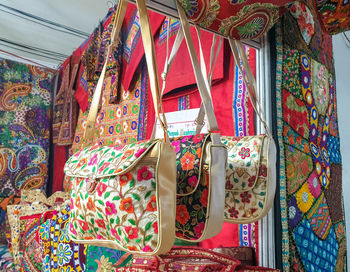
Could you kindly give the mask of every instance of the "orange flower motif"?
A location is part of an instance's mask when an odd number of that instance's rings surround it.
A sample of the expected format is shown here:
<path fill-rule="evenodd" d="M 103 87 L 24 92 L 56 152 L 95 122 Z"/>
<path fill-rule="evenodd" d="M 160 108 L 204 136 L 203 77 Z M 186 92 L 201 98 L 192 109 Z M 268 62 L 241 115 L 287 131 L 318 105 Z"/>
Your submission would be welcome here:
<path fill-rule="evenodd" d="M 77 166 L 77 168 L 79 168 L 86 164 L 87 163 L 87 159 L 85 158 L 81 160 L 80 160 Z"/>
<path fill-rule="evenodd" d="M 132 180 L 132 176 L 128 171 L 127 173 L 121 176 L 120 177 L 119 182 L 120 186 L 124 186 L 125 185 L 130 181 Z"/>
<path fill-rule="evenodd" d="M 131 251 L 137 251 L 137 248 L 134 246 L 128 246 L 127 249 Z"/>
<path fill-rule="evenodd" d="M 180 160 L 183 170 L 192 170 L 194 165 L 195 156 L 189 152 L 187 152 Z"/>
<path fill-rule="evenodd" d="M 134 206 L 132 204 L 132 200 L 129 196 L 128 198 L 122 200 L 119 208 L 121 209 L 119 210 L 126 211 L 128 213 L 133 213 L 134 211 Z"/>
<path fill-rule="evenodd" d="M 146 210 L 152 212 L 157 211 L 157 207 L 156 196 L 152 196 L 150 201 L 147 206 Z"/>
<path fill-rule="evenodd" d="M 188 211 L 187 212 L 187 207 L 185 205 L 181 205 L 176 207 L 176 220 L 183 225 L 186 224 L 190 217 Z"/>
<path fill-rule="evenodd" d="M 121 160 L 128 159 L 130 157 L 134 154 L 134 150 L 130 149 L 132 150 L 127 150 L 124 154 Z"/>
<path fill-rule="evenodd" d="M 81 203 L 80 198 L 78 195 L 76 198 L 75 206 L 79 209 L 81 209 Z"/>
<path fill-rule="evenodd" d="M 87 204 L 87 209 L 93 211 L 95 211 L 95 205 L 91 198 L 89 197 Z"/>
<path fill-rule="evenodd" d="M 197 148 L 196 151 L 197 158 L 198 156 L 200 158 L 201 157 L 202 149 L 203 148 Z"/>

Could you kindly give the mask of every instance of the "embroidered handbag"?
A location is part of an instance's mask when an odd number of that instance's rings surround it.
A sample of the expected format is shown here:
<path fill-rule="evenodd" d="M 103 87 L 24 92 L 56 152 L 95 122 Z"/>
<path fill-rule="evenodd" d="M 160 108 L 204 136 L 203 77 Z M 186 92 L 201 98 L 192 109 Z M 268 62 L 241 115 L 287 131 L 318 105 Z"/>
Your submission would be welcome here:
<path fill-rule="evenodd" d="M 174 247 L 168 254 L 152 257 L 144 257 L 134 256 L 131 267 L 116 268 L 115 272 L 164 272 L 171 271 L 204 272 L 210 271 L 215 272 L 234 272 L 236 268 L 241 262 L 229 256 L 209 250 L 196 247 Z"/>
<path fill-rule="evenodd" d="M 161 106 L 160 93 L 154 46 L 154 42 L 152 38 L 146 6 L 143 0 L 138 0 L 137 4 L 140 16 L 141 31 L 149 74 L 155 112 L 162 126 L 164 133 L 164 139 L 154 139 L 122 146 L 97 146 L 87 147 L 73 155 L 67 162 L 65 166 L 65 174 L 71 178 L 72 187 L 71 196 L 71 206 L 69 236 L 74 242 L 114 248 L 132 253 L 150 255 L 161 254 L 170 250 L 174 242 L 175 234 L 176 168 L 175 154 L 168 137 L 165 118 L 161 120 L 158 106 Z M 93 138 L 94 126 L 108 58 L 106 58 L 102 74 L 97 85 L 88 117 L 86 136 L 89 143 Z M 122 0 L 118 4 L 118 13 L 112 36 L 112 42 L 120 29 L 125 13 L 127 2 Z M 106 55 L 108 56 L 110 51 L 110 46 Z"/>
<path fill-rule="evenodd" d="M 190 20 L 195 24 L 219 34 L 235 39 L 251 39 L 259 37 L 270 29 L 278 20 L 282 12 L 286 10 L 286 6 L 294 1 L 288 0 L 265 0 L 261 1 L 251 0 L 195 0 L 176 0 L 182 6 Z"/>
<path fill-rule="evenodd" d="M 182 28 L 179 32 L 174 45 L 170 59 L 174 57 L 184 37 L 186 38 L 191 59 L 193 65 L 198 88 L 203 101 L 206 101 L 205 106 L 209 122 L 209 129 L 210 133 L 179 137 L 171 139 L 171 143 L 175 150 L 176 156 L 177 178 L 176 221 L 176 235 L 178 239 L 194 242 L 199 242 L 215 236 L 220 232 L 223 222 L 225 171 L 227 154 L 226 149 L 221 142 L 212 102 L 208 88 L 200 71 L 198 59 L 193 44 L 188 22 L 182 22 Z M 166 74 L 167 66 L 170 65 L 171 60 L 166 63 L 164 73 Z M 163 76 L 164 84 L 166 78 Z"/>
<path fill-rule="evenodd" d="M 228 39 L 233 53 L 236 64 L 241 69 L 241 73 L 248 89 L 248 94 L 254 109 L 263 125 L 267 134 L 268 135 L 242 137 L 242 138 L 223 136 L 221 139 L 222 143 L 228 148 L 225 191 L 225 203 L 224 216 L 226 222 L 241 224 L 249 223 L 257 221 L 266 215 L 271 208 L 273 204 L 276 185 L 276 146 L 266 123 L 262 115 L 262 108 L 257 98 L 255 80 L 242 45 L 240 42 Z M 204 123 L 204 105 L 203 102 L 197 120 L 197 126 L 196 133 L 200 132 Z M 182 8 L 178 7 L 180 18 L 182 22 L 186 21 Z M 244 72 L 239 61 L 241 57 L 246 72 Z M 202 69 L 203 77 L 207 77 L 205 69 Z M 210 86 L 210 74 L 206 84 Z M 202 66 L 205 66 L 204 61 L 202 61 Z M 211 66 L 214 64 L 211 59 Z"/>

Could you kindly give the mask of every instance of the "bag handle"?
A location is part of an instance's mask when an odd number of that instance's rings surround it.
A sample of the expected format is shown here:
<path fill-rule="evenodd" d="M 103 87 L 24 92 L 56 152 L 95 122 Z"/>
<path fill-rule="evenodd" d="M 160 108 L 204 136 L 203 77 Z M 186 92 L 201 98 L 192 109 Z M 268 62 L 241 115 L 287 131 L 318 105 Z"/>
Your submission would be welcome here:
<path fill-rule="evenodd" d="M 140 24 L 141 34 L 145 51 L 145 55 L 147 64 L 154 107 L 156 115 L 159 120 L 164 133 L 164 140 L 168 141 L 169 137 L 167 130 L 167 125 L 163 109 L 161 98 L 158 75 L 158 69 L 155 54 L 154 42 L 150 26 L 148 12 L 144 0 L 138 0 L 136 1 L 140 19 Z M 113 47 L 118 40 L 118 35 L 121 29 L 124 20 L 128 2 L 125 0 L 119 0 L 116 14 L 116 18 L 113 27 L 111 38 L 111 42 L 108 48 L 105 61 L 99 80 L 98 80 L 88 116 L 86 128 L 84 135 L 85 143 L 91 143 L 94 139 L 95 124 L 102 92 L 109 56 Z M 159 116 L 161 111 L 163 118 Z"/>
<path fill-rule="evenodd" d="M 191 60 L 199 92 L 203 102 L 203 106 L 205 110 L 208 120 L 209 131 L 211 134 L 213 144 L 221 144 L 218 126 L 214 111 L 212 100 L 210 95 L 209 86 L 207 82 L 207 78 L 205 77 L 201 71 L 200 65 L 195 50 L 193 43 L 193 40 L 191 36 L 189 23 L 185 13 L 182 7 L 176 2 L 181 23 Z"/>

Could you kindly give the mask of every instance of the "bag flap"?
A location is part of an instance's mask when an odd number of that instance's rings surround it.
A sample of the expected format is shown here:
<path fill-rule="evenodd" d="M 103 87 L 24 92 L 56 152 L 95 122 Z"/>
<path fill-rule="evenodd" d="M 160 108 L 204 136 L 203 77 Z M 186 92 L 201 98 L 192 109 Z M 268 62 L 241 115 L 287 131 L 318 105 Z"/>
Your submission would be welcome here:
<path fill-rule="evenodd" d="M 243 192 L 251 190 L 254 187 L 258 177 L 262 152 L 262 149 L 266 135 L 256 135 L 258 136 L 234 137 L 221 137 L 222 143 L 226 145 L 228 149 L 228 159 L 226 173 L 226 190 L 238 192 Z"/>
<path fill-rule="evenodd" d="M 122 174 L 129 171 L 147 152 L 151 148 L 161 139 L 154 139 L 152 140 L 128 144 L 124 146 L 120 145 L 114 146 L 103 146 L 95 145 L 83 149 L 74 154 L 66 163 L 64 169 L 66 176 L 87 178 L 91 177 L 96 178 L 111 176 L 118 174 Z"/>
<path fill-rule="evenodd" d="M 172 139 L 170 139 L 171 143 L 175 150 L 176 155 L 177 177 L 177 195 L 185 195 L 193 193 L 196 189 L 199 183 L 201 176 L 201 167 L 204 149 L 204 146 L 210 134 L 199 134 L 197 135 L 183 136 Z"/>

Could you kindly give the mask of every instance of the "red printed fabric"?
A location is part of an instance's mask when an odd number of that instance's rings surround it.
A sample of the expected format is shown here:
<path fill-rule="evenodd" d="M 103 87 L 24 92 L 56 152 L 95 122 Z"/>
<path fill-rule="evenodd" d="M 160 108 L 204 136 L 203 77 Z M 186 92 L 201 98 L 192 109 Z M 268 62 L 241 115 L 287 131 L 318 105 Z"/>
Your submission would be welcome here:
<path fill-rule="evenodd" d="M 252 0 L 194 0 L 180 1 L 178 0 L 191 20 L 202 27 L 236 39 L 252 39 L 260 36 L 269 30 L 277 21 L 281 13 L 285 10 L 285 6 L 294 1 L 288 0 L 264 0 L 260 1 Z"/>
<path fill-rule="evenodd" d="M 339 0 L 341 1 L 327 0 L 323 1 L 319 0 L 315 0 L 315 5 L 316 5 L 320 20 L 323 25 L 325 30 L 332 35 L 350 30 L 350 0 Z"/>

